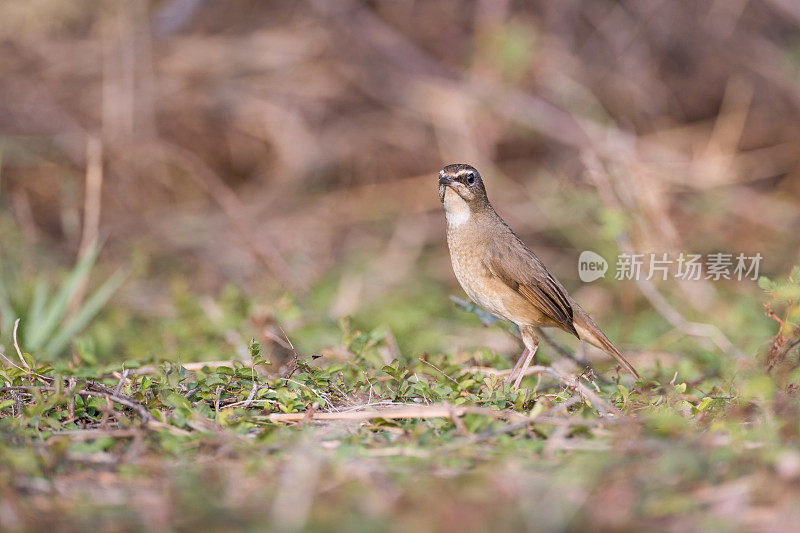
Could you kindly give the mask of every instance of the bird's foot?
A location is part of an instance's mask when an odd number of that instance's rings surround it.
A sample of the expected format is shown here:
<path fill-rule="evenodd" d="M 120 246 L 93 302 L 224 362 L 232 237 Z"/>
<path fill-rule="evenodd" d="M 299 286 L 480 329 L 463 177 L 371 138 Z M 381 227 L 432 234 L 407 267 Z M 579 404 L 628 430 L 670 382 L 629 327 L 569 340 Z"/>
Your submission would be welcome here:
<path fill-rule="evenodd" d="M 506 376 L 503 383 L 512 383 L 515 379 L 521 368 L 525 360 L 528 353 L 527 347 L 521 354 L 512 370 Z M 517 386 L 512 389 L 516 390 Z"/>

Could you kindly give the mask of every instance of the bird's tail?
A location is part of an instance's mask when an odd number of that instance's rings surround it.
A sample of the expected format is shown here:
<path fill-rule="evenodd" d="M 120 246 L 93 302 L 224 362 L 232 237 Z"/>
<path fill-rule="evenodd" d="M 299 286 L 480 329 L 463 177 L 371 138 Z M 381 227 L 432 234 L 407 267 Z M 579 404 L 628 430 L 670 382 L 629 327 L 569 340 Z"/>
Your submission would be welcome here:
<path fill-rule="evenodd" d="M 637 379 L 642 379 L 633 366 L 611 342 L 589 316 L 584 312 L 576 313 L 574 320 L 574 326 L 580 339 L 585 341 L 604 351 L 611 356 L 623 367 Z"/>

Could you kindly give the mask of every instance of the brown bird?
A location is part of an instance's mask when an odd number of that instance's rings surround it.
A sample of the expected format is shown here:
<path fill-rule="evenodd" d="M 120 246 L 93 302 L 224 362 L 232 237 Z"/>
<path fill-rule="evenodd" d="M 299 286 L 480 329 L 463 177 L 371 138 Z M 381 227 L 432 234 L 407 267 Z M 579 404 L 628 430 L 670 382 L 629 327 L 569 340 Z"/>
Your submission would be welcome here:
<path fill-rule="evenodd" d="M 514 323 L 519 327 L 525 349 L 505 382 L 515 380 L 513 387 L 517 389 L 538 347 L 538 338 L 533 328 L 545 326 L 557 327 L 605 351 L 636 378 L 641 376 L 609 340 L 591 318 L 569 295 L 562 285 L 548 270 L 542 262 L 516 235 L 495 211 L 489 202 L 481 176 L 475 168 L 466 164 L 450 164 L 439 172 L 439 196 L 446 212 L 448 245 L 455 275 L 467 295 L 478 305 L 496 316 Z"/>

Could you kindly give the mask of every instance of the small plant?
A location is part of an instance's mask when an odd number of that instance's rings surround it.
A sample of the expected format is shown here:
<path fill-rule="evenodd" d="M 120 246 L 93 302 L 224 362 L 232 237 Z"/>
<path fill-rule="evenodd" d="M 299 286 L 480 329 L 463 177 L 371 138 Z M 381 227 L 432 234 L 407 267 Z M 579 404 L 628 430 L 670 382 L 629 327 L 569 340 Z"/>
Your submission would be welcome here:
<path fill-rule="evenodd" d="M 0 269 L 0 336 L 9 338 L 16 318 L 21 318 L 21 333 L 27 350 L 51 361 L 64 351 L 69 344 L 89 323 L 99 312 L 122 283 L 125 277 L 122 269 L 118 270 L 82 302 L 79 296 L 91 278 L 100 246 L 94 242 L 69 272 L 59 286 L 52 288 L 45 276 L 36 275 L 31 293 L 25 281 Z"/>
<path fill-rule="evenodd" d="M 778 331 L 773 339 L 767 355 L 766 365 L 769 370 L 779 367 L 782 373 L 789 372 L 795 374 L 800 366 L 800 266 L 795 266 L 785 281 L 773 281 L 765 277 L 760 278 L 759 285 L 769 295 L 769 301 L 764 306 L 767 314 L 779 324 Z"/>

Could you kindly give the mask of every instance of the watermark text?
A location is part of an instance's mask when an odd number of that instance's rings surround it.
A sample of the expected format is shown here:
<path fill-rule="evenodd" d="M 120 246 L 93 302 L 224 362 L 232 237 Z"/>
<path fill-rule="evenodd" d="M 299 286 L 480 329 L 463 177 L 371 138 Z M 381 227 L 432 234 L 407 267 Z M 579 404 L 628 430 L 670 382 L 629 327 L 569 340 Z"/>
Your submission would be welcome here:
<path fill-rule="evenodd" d="M 615 280 L 660 280 L 675 279 L 688 281 L 697 280 L 709 280 L 713 281 L 728 280 L 757 280 L 759 276 L 759 269 L 763 256 L 759 253 L 752 254 L 717 252 L 703 255 L 682 252 L 676 255 L 665 253 L 622 253 L 617 256 L 613 272 Z M 579 279 L 584 282 L 590 282 L 606 276 L 610 266 L 604 258 L 595 252 L 586 250 L 580 254 L 578 262 Z"/>

